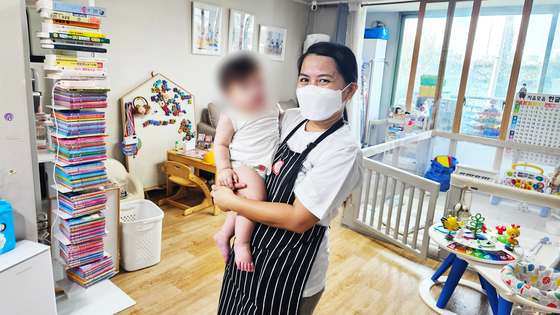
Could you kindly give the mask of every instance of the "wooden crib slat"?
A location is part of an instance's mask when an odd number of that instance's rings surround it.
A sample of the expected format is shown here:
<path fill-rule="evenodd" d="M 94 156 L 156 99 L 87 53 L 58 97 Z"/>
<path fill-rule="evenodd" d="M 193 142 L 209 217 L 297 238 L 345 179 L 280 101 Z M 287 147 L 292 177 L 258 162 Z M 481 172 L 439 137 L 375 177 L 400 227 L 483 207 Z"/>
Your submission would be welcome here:
<path fill-rule="evenodd" d="M 412 206 L 414 195 L 415 189 L 414 185 L 410 187 L 410 192 L 408 202 L 407 213 L 405 221 L 404 231 L 403 238 L 403 242 L 406 246 L 408 239 L 409 227 L 411 215 Z"/>
<path fill-rule="evenodd" d="M 391 226 L 393 207 L 394 202 L 394 198 L 396 187 L 397 181 L 395 178 L 391 178 L 392 182 L 389 205 L 387 217 L 387 220 L 385 234 L 389 235 L 390 226 Z"/>
<path fill-rule="evenodd" d="M 418 207 L 416 217 L 415 226 L 414 228 L 412 248 L 415 249 L 417 248 L 417 244 L 416 244 L 419 231 L 420 218 L 422 213 L 423 204 L 425 191 L 420 189 L 420 193 Z M 426 229 L 428 228 L 427 226 Z"/>
<path fill-rule="evenodd" d="M 370 190 L 370 186 L 372 171 L 368 169 L 367 170 L 367 178 L 366 185 L 365 196 L 364 200 L 363 205 L 362 222 L 366 223 L 366 219 L 368 210 L 369 198 Z"/>
<path fill-rule="evenodd" d="M 370 219 L 369 226 L 373 227 L 374 221 L 375 210 L 376 208 L 377 194 L 380 178 L 380 174 L 376 172 L 375 181 L 372 199 L 372 205 L 371 203 L 372 210 Z"/>
<path fill-rule="evenodd" d="M 382 221 L 383 216 L 385 199 L 388 181 L 388 176 L 383 175 L 383 182 L 381 198 L 380 203 L 380 211 L 378 217 L 378 223 L 377 230 L 380 231 L 381 231 Z"/>
<path fill-rule="evenodd" d="M 395 225 L 394 234 L 394 238 L 398 240 L 398 233 L 400 224 L 401 214 L 404 196 L 406 185 L 407 184 L 401 181 L 401 187 L 399 196 L 399 200 L 397 214 Z"/>

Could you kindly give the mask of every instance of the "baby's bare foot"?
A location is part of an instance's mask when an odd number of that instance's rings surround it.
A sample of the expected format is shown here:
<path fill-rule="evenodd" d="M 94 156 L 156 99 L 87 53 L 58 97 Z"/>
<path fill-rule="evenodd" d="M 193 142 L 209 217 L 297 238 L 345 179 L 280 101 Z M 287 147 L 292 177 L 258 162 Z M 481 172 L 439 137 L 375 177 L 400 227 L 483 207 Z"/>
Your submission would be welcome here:
<path fill-rule="evenodd" d="M 236 242 L 234 248 L 235 254 L 235 258 L 236 264 L 239 269 L 243 271 L 252 272 L 254 271 L 254 266 L 251 253 L 250 246 L 248 243 L 244 244 Z"/>
<path fill-rule="evenodd" d="M 222 235 L 221 231 L 219 231 L 219 232 L 215 234 L 214 239 L 215 242 L 218 246 L 222 254 L 225 263 L 227 263 L 229 259 L 229 255 L 231 250 L 230 245 L 230 239 Z"/>

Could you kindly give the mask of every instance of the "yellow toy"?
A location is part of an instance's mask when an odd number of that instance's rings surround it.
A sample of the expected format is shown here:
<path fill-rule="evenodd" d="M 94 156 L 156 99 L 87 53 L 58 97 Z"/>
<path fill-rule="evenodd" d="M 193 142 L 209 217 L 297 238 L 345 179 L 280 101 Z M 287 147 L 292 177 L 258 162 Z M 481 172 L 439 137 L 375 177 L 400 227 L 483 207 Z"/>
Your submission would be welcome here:
<path fill-rule="evenodd" d="M 518 225 L 512 224 L 510 228 L 507 229 L 506 233 L 508 236 L 506 240 L 505 247 L 505 249 L 512 251 L 514 251 L 515 246 L 519 244 L 519 242 L 515 239 L 520 236 L 520 232 L 519 230 L 520 226 Z"/>
<path fill-rule="evenodd" d="M 442 217 L 441 221 L 444 227 L 444 228 L 448 230 L 448 234 L 444 235 L 447 240 L 451 240 L 455 237 L 450 233 L 457 230 L 460 228 L 457 217 L 453 217 L 450 215 L 446 218 L 446 216 Z"/>

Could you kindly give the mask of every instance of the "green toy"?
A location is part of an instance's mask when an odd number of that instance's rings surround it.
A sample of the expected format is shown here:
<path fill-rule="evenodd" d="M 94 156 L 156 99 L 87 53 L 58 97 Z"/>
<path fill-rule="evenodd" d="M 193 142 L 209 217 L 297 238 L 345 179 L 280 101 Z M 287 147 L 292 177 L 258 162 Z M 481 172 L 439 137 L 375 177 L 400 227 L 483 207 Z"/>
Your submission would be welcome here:
<path fill-rule="evenodd" d="M 485 219 L 480 213 L 478 213 L 473 216 L 471 216 L 469 223 L 469 228 L 472 232 L 474 237 L 474 239 L 478 239 L 478 233 L 483 232 L 483 228 Z"/>

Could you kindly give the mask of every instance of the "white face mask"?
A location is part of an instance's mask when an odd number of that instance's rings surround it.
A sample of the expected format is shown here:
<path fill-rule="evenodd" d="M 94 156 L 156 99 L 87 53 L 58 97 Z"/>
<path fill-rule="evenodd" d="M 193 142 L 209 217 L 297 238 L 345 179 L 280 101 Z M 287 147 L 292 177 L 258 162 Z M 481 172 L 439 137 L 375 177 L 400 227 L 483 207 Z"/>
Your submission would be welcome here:
<path fill-rule="evenodd" d="M 315 85 L 310 85 L 296 89 L 296 93 L 302 116 L 309 120 L 319 121 L 327 119 L 343 108 L 342 93 L 350 84 L 342 90 L 335 90 L 319 87 Z"/>

